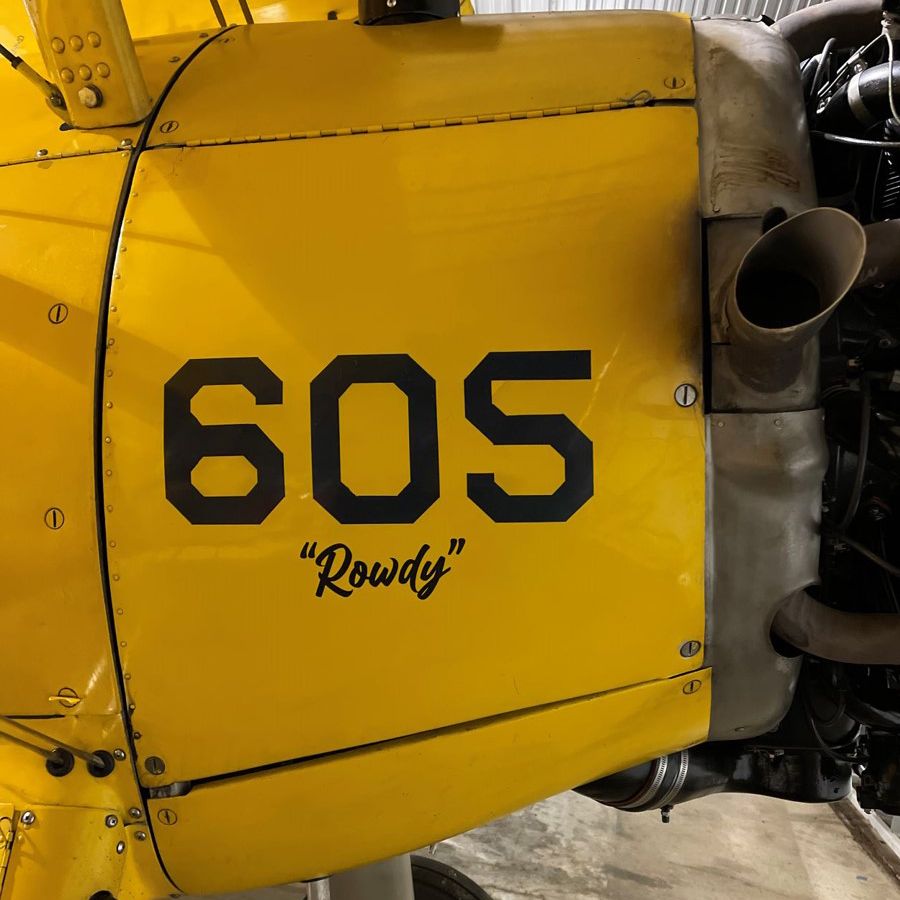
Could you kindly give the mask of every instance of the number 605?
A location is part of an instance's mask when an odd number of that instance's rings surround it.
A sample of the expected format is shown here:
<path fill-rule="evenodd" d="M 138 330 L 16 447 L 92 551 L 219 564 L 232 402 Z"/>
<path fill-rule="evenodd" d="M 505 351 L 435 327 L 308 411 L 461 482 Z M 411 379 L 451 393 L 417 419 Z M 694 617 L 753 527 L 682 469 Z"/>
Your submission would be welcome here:
<path fill-rule="evenodd" d="M 435 380 L 407 354 L 338 355 L 310 383 L 310 414 L 313 496 L 337 521 L 346 524 L 414 523 L 440 496 Z M 206 385 L 242 385 L 260 405 L 282 404 L 283 382 L 257 357 L 190 359 L 164 386 L 164 441 L 166 498 L 193 524 L 260 524 L 285 497 L 283 453 L 255 423 L 203 425 L 191 412 L 191 399 Z M 587 436 L 564 414 L 507 415 L 492 402 L 492 382 L 499 380 L 581 380 L 591 378 L 590 350 L 490 352 L 464 380 L 465 418 L 496 445 L 548 445 L 565 460 L 565 479 L 551 495 L 511 495 L 498 485 L 492 473 L 468 473 L 467 496 L 495 522 L 543 522 L 568 520 L 593 494 L 593 446 Z M 409 482 L 397 495 L 357 495 L 341 481 L 339 400 L 349 386 L 360 383 L 393 384 L 408 396 Z M 202 457 L 244 457 L 257 471 L 257 484 L 244 496 L 204 496 L 192 483 L 192 471 Z"/>

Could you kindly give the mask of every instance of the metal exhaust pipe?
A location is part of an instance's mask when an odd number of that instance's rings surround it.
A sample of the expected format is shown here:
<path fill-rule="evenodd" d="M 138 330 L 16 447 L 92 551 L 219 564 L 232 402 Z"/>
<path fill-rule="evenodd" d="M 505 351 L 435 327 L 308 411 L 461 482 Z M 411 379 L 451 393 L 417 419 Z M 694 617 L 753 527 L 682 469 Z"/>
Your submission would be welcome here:
<path fill-rule="evenodd" d="M 736 371 L 754 388 L 767 392 L 780 390 L 793 383 L 803 363 L 803 349 L 819 332 L 858 277 L 866 253 L 866 237 L 862 226 L 851 216 L 841 210 L 823 207 L 808 210 L 782 222 L 762 235 L 745 254 L 729 286 L 725 304 L 729 338 L 734 352 Z"/>

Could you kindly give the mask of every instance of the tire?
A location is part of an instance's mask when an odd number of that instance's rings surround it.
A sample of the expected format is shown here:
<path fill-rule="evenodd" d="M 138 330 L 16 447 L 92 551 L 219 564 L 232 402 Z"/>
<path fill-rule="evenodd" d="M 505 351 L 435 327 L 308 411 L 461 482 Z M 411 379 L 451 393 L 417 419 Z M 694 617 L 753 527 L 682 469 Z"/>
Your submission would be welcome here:
<path fill-rule="evenodd" d="M 451 866 L 432 857 L 413 855 L 411 861 L 415 900 L 491 900 L 490 896 L 469 878 Z"/>

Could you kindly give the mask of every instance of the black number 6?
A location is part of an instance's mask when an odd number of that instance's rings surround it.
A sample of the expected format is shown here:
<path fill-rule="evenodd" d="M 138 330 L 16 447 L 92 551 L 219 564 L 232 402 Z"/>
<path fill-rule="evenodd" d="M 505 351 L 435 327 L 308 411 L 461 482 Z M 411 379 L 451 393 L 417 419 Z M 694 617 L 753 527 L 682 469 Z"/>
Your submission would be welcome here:
<path fill-rule="evenodd" d="M 249 391 L 260 405 L 282 404 L 283 382 L 257 357 L 190 359 L 164 386 L 164 445 L 166 498 L 193 524 L 260 524 L 285 496 L 283 454 L 256 424 L 228 424 L 204 425 L 191 413 L 191 400 L 206 385 L 241 385 Z M 192 471 L 201 459 L 208 456 L 243 457 L 257 469 L 257 483 L 245 496 L 205 496 L 192 484 Z"/>

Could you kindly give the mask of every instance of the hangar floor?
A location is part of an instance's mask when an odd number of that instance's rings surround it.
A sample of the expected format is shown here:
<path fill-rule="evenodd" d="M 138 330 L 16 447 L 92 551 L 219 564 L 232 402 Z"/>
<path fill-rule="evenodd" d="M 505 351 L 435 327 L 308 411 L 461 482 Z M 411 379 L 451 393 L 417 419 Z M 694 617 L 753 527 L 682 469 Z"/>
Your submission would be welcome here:
<path fill-rule="evenodd" d="M 832 808 L 807 806 L 762 798 L 735 795 L 706 798 L 675 809 L 670 825 L 661 825 L 658 813 L 626 814 L 609 809 L 570 792 L 534 806 L 478 830 L 440 844 L 434 854 L 466 873 L 499 900 L 769 900 L 900 900 L 900 881 L 866 851 L 867 836 L 847 827 Z M 303 887 L 284 887 L 227 896 L 232 900 L 300 900 L 306 895 Z"/>

